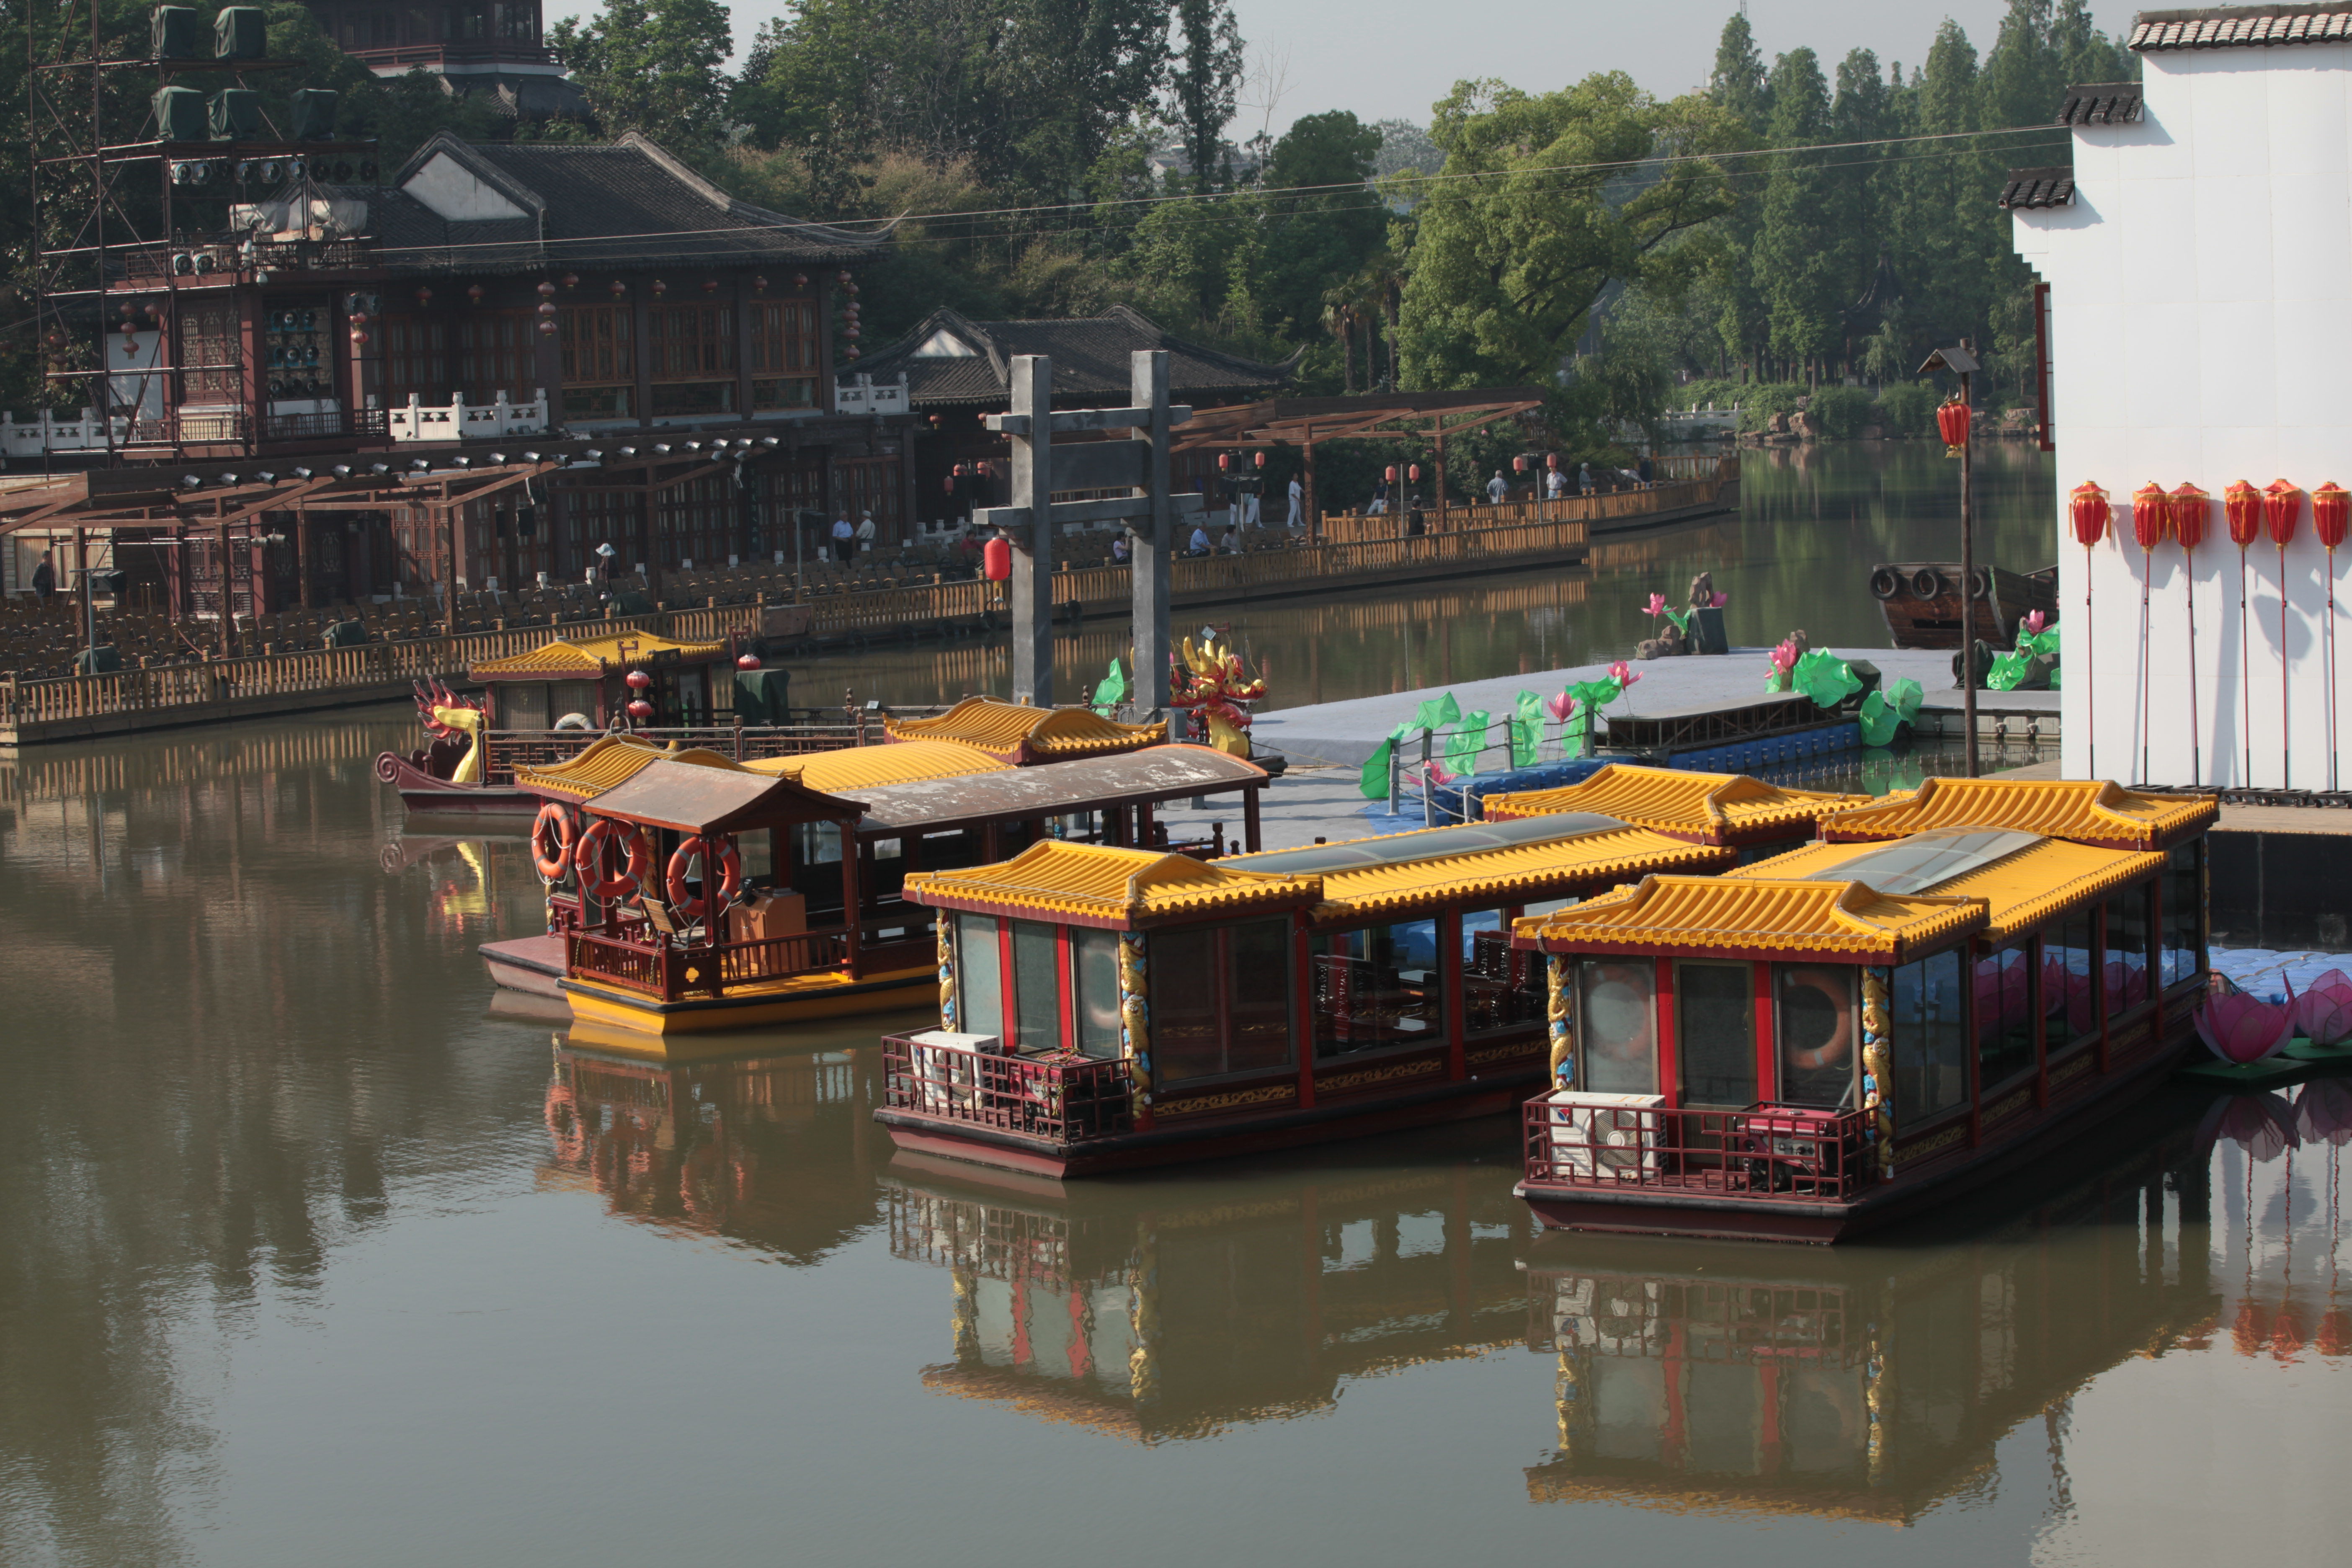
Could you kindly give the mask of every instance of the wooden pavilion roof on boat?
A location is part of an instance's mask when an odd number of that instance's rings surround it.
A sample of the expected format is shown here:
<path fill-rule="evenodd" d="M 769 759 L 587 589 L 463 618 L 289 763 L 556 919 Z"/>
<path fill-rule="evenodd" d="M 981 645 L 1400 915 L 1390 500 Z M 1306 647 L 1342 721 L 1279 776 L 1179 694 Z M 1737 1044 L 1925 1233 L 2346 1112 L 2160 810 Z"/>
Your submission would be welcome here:
<path fill-rule="evenodd" d="M 2110 781 L 2005 780 L 1930 777 L 1916 790 L 1822 818 L 1820 836 L 1830 842 L 1900 837 L 1933 829 L 1968 827 L 2012 829 L 2107 848 L 2160 850 L 2207 831 L 2219 819 L 2216 797 L 2143 794 L 2127 790 Z"/>
<path fill-rule="evenodd" d="M 908 875 L 904 892 L 913 902 L 1096 928 L 1126 931 L 1313 906 L 1323 895 L 1322 879 L 1231 869 L 1173 853 L 1050 841 L 1035 843 L 1008 862 L 961 870 Z"/>
<path fill-rule="evenodd" d="M 1872 797 L 1786 789 L 1746 775 L 1708 773 L 1610 763 L 1580 783 L 1559 788 L 1486 796 L 1483 813 L 1489 821 L 1573 812 L 1595 813 L 1668 836 L 1703 843 L 1738 846 L 1810 833 L 1822 816 L 1868 805 Z"/>
<path fill-rule="evenodd" d="M 633 734 L 617 732 L 602 735 L 570 759 L 542 767 L 517 766 L 514 778 L 518 786 L 541 795 L 573 802 L 588 799 L 623 783 L 654 761 L 667 758 L 695 765 L 736 765 L 719 752 L 698 748 L 683 751 L 659 746 Z"/>
<path fill-rule="evenodd" d="M 744 763 L 753 771 L 795 779 L 804 787 L 826 793 L 862 792 L 880 786 L 1007 771 L 1013 765 L 977 746 L 959 741 L 929 740 L 854 747 L 761 759 Z"/>
<path fill-rule="evenodd" d="M 1805 879 L 1868 885 L 1882 892 L 1932 891 L 1936 896 L 1982 900 L 1989 920 L 1979 935 L 1998 943 L 2036 929 L 2053 917 L 2162 871 L 2166 859 L 2161 854 L 2113 849 L 2020 832 L 1956 829 L 1923 834 L 1892 845 L 1866 841 L 1814 844 L 1727 874 L 1727 879 Z M 1893 857 L 1910 857 L 1922 861 L 1914 875 L 1894 868 Z"/>
<path fill-rule="evenodd" d="M 695 643 L 672 640 L 648 633 L 617 632 L 608 636 L 574 639 L 556 638 L 525 652 L 491 659 L 469 667 L 469 679 L 478 681 L 508 679 L 599 679 L 620 668 L 660 662 L 697 663 L 715 660 L 726 655 L 727 647 L 723 642 Z"/>
<path fill-rule="evenodd" d="M 1729 865 L 1731 853 L 1713 846 L 1696 845 L 1598 815 L 1573 814 L 1535 817 L 1506 823 L 1478 822 L 1227 858 L 1218 865 L 1242 870 L 1320 875 L 1325 892 L 1317 924 L 1339 924 L 1446 903 L 1516 904 L 1547 899 L 1568 889 L 1665 868 L 1702 873 Z"/>
<path fill-rule="evenodd" d="M 892 742 L 952 739 L 974 746 L 1004 762 L 1019 764 L 1113 754 L 1166 742 L 1170 734 L 1165 721 L 1139 725 L 1119 724 L 1084 707 L 1045 708 L 1008 703 L 975 696 L 963 700 L 944 714 L 923 720 L 885 719 L 884 731 Z"/>
<path fill-rule="evenodd" d="M 1109 809 L 1263 787 L 1267 776 L 1256 764 L 1210 747 L 1171 743 L 1121 755 L 1097 756 L 962 776 L 930 778 L 861 790 L 867 815 L 859 828 L 860 836 L 887 838 L 915 831 L 939 832 L 966 826 Z"/>
<path fill-rule="evenodd" d="M 1988 911 L 1980 899 L 1882 893 L 1864 882 L 1809 880 L 1783 877 L 1712 878 L 1652 875 L 1641 882 L 1556 912 L 1518 921 L 1517 942 L 1551 952 L 1901 964 L 1984 928 Z"/>
<path fill-rule="evenodd" d="M 703 757 L 656 755 L 623 782 L 583 803 L 594 815 L 680 833 L 711 836 L 776 827 L 808 821 L 850 822 L 866 808 L 862 804 L 808 790 L 791 779 L 757 773 L 707 752 Z"/>

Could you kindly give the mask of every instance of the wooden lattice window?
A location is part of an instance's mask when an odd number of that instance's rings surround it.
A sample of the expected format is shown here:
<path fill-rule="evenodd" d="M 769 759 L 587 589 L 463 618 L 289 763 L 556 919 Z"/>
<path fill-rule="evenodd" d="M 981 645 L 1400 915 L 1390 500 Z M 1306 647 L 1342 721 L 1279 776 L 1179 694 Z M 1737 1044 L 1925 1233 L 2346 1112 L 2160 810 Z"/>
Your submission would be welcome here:
<path fill-rule="evenodd" d="M 468 402 L 491 403 L 501 390 L 516 403 L 530 401 L 536 394 L 536 361 L 533 342 L 535 314 L 528 310 L 472 310 L 458 316 L 454 324 L 457 380 Z"/>
<path fill-rule="evenodd" d="M 181 402 L 204 405 L 240 402 L 242 356 L 238 315 L 234 304 L 224 302 L 182 304 L 178 313 L 177 363 L 182 368 Z"/>
<path fill-rule="evenodd" d="M 446 326 L 442 318 L 419 315 L 386 315 L 379 323 L 383 345 L 382 363 L 385 404 L 403 407 L 413 394 L 424 404 L 446 404 L 451 384 L 447 369 Z"/>
<path fill-rule="evenodd" d="M 568 308 L 562 314 L 562 369 L 563 413 L 568 419 L 625 418 L 631 415 L 635 371 L 632 310 L 625 306 L 593 306 Z"/>

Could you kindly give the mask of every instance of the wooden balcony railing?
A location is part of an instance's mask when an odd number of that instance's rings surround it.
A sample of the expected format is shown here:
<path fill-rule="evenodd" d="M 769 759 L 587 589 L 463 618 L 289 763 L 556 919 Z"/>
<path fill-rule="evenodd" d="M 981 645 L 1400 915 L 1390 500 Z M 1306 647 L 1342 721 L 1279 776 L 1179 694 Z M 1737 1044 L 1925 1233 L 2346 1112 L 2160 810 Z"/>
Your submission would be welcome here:
<path fill-rule="evenodd" d="M 1543 1095 L 1524 1104 L 1525 1177 L 1530 1184 L 1613 1189 L 1634 1187 L 1723 1198 L 1844 1202 L 1857 1196 L 1869 1181 L 1865 1113 L 1760 1108 L 1737 1111 L 1612 1106 Z"/>
<path fill-rule="evenodd" d="M 992 1129 L 1066 1143 L 1109 1136 L 1131 1130 L 1133 1080 L 1125 1059 L 1096 1060 L 1073 1057 L 1027 1058 L 945 1047 L 906 1037 L 883 1037 L 886 1107 L 949 1123 Z"/>
<path fill-rule="evenodd" d="M 685 999 L 718 999 L 743 988 L 803 974 L 838 972 L 847 958 L 846 927 L 834 927 L 769 939 L 680 946 L 644 929 L 615 935 L 573 929 L 564 931 L 566 977 L 595 981 L 669 1003 Z"/>

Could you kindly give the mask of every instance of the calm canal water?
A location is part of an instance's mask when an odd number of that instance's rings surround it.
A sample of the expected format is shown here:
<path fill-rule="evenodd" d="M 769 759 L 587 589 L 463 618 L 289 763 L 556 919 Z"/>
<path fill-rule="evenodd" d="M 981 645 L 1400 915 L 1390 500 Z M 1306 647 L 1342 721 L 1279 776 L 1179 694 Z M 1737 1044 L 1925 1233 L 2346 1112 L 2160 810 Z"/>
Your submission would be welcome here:
<path fill-rule="evenodd" d="M 11 1564 L 822 1563 L 1259 1563 L 1345 1565 L 1486 1560 L 1970 1564 L 2330 1561 L 2352 1521 L 2338 1459 L 2352 1431 L 2352 1324 L 2339 1309 L 2340 1170 L 2352 1096 L 2323 1084 L 2271 1101 L 2167 1098 L 2028 1184 L 1876 1244 L 1837 1251 L 1539 1236 L 1511 1195 L 1516 1138 L 1504 1121 L 1061 1190 L 897 1158 L 872 1121 L 881 1018 L 729 1042 L 725 1058 L 660 1070 L 539 1024 L 494 1018 L 474 944 L 535 926 L 541 892 L 520 841 L 411 837 L 368 762 L 412 731 L 391 714 L 320 719 L 0 758 L 0 1560 Z"/>
<path fill-rule="evenodd" d="M 1895 440 L 1744 452 L 1740 513 L 1594 545 L 1589 566 L 1439 582 L 1426 587 L 1179 612 L 1180 635 L 1209 623 L 1229 630 L 1272 682 L 1266 708 L 1308 705 L 1517 672 L 1530 673 L 1626 657 L 1660 626 L 1641 612 L 1652 592 L 1684 604 L 1694 574 L 1706 570 L 1729 599 L 1726 626 L 1735 645 L 1767 647 L 1801 627 L 1817 646 L 1888 647 L 1885 620 L 1865 583 L 1879 561 L 1958 560 L 1958 468 L 1933 442 Z M 949 702 L 971 693 L 1009 694 L 1009 647 L 1001 633 L 994 638 L 876 648 L 795 663 L 795 702 L 815 705 L 855 696 L 906 704 Z M 2048 457 L 2029 442 L 1984 443 L 1977 463 L 1979 559 L 2024 572 L 2053 562 L 2054 489 Z M 1059 700 L 1077 700 L 1129 647 L 1125 625 L 1103 619 L 1058 639 Z"/>

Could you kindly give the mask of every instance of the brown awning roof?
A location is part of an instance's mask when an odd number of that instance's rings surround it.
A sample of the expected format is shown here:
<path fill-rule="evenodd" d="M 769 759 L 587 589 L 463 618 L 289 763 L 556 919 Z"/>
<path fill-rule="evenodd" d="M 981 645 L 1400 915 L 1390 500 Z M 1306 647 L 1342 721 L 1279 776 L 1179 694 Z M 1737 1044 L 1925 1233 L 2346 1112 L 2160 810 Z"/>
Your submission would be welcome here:
<path fill-rule="evenodd" d="M 1110 757 L 1090 758 L 974 775 L 920 781 L 862 790 L 866 814 L 857 831 L 866 837 L 894 837 L 907 833 L 945 831 L 991 821 L 1014 820 L 1222 793 L 1266 782 L 1266 773 L 1253 763 L 1210 747 L 1177 743 Z"/>
<path fill-rule="evenodd" d="M 591 816 L 612 817 L 686 833 L 731 833 L 814 820 L 850 821 L 865 809 L 860 804 L 805 789 L 793 781 L 731 766 L 697 765 L 665 757 L 653 761 L 627 779 L 583 804 Z"/>

